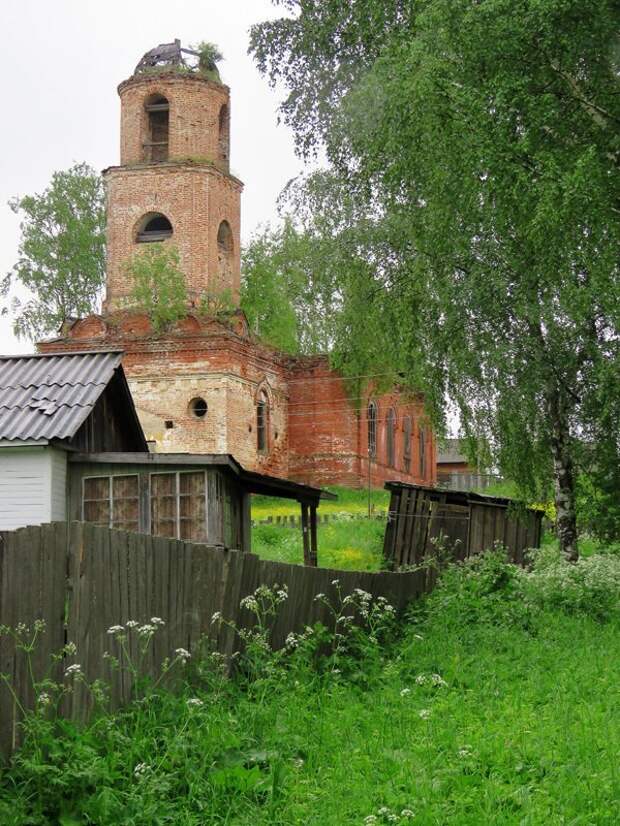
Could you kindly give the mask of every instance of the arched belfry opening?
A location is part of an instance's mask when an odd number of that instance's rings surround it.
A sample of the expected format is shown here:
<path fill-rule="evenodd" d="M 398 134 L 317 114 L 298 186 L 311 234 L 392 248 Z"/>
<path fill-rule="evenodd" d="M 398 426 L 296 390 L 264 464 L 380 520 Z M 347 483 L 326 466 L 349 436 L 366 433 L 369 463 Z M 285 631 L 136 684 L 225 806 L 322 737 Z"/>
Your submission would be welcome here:
<path fill-rule="evenodd" d="M 146 140 L 144 142 L 144 160 L 149 162 L 166 161 L 169 156 L 169 102 L 163 95 L 155 94 L 148 97 L 145 102 L 145 109 L 147 114 L 148 124 Z"/>
<path fill-rule="evenodd" d="M 218 139 L 218 160 L 228 163 L 230 155 L 230 112 L 228 104 L 221 105 L 219 114 Z"/>
<path fill-rule="evenodd" d="M 234 244 L 232 231 L 228 222 L 225 220 L 220 223 L 217 236 L 218 254 L 218 273 L 219 287 L 226 288 L 232 285 L 232 272 L 234 252 Z"/>
<path fill-rule="evenodd" d="M 163 241 L 171 237 L 173 233 L 173 228 L 169 219 L 161 213 L 148 213 L 139 222 L 136 235 L 136 243 L 146 243 Z"/>

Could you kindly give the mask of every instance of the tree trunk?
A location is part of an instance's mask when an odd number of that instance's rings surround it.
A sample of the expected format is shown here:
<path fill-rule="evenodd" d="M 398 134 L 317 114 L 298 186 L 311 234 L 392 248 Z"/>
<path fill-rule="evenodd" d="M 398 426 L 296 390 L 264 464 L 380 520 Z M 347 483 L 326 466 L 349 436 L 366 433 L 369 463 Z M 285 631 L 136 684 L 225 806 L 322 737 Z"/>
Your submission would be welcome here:
<path fill-rule="evenodd" d="M 556 530 L 561 550 L 569 561 L 576 561 L 578 557 L 574 477 L 574 468 L 572 459 L 568 421 L 565 406 L 562 402 L 560 394 L 555 388 L 550 395 L 549 402 L 551 425 L 551 445 L 554 469 L 555 502 L 556 512 Z"/>

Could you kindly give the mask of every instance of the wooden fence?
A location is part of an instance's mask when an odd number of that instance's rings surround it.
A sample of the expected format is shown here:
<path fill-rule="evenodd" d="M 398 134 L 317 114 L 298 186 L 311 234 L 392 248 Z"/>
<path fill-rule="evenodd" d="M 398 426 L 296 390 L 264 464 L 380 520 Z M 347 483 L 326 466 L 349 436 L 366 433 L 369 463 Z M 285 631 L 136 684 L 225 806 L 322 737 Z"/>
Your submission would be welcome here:
<path fill-rule="evenodd" d="M 422 570 L 410 573 L 374 573 L 337 571 L 265 561 L 250 553 L 115 530 L 77 522 L 48 524 L 0 534 L 0 625 L 15 627 L 22 622 L 32 631 L 36 620 L 45 620 L 45 629 L 32 655 L 33 678 L 40 681 L 46 674 L 62 683 L 67 667 L 78 663 L 88 682 L 101 678 L 109 684 L 114 707 L 130 700 L 132 688 L 128 675 L 113 671 L 103 653 L 114 652 L 115 642 L 106 629 L 133 619 L 145 623 L 152 617 L 160 617 L 167 623 L 156 632 L 142 668 L 145 674 L 160 675 L 162 661 L 180 647 L 195 652 L 200 641 L 209 637 L 215 649 L 230 658 L 239 643 L 232 629 L 211 624 L 212 615 L 217 611 L 240 627 L 251 625 L 252 615 L 238 604 L 260 584 L 288 586 L 289 599 L 281 605 L 273 630 L 273 645 L 282 646 L 288 633 L 320 621 L 328 625 L 330 617 L 327 607 L 314 597 L 321 592 L 334 599 L 337 591 L 332 581 L 338 578 L 343 596 L 360 587 L 376 597 L 383 596 L 399 611 L 432 586 L 432 576 Z M 6 675 L 17 695 L 13 696 L 4 683 L 0 687 L 0 750 L 7 754 L 15 747 L 19 732 L 19 708 L 31 709 L 36 702 L 26 656 L 6 634 L 0 636 L 0 674 Z M 90 696 L 79 684 L 63 705 L 64 715 L 82 720 L 90 713 Z M 69 642 L 75 643 L 77 654 L 63 656 L 50 670 L 50 659 Z"/>
<path fill-rule="evenodd" d="M 492 548 L 497 542 L 505 547 L 511 560 L 519 564 L 523 563 L 526 549 L 540 546 L 542 513 L 531 509 L 516 509 L 508 499 L 481 496 L 470 492 L 454 492 L 398 483 L 387 483 L 386 487 L 392 492 L 384 543 L 384 559 L 389 568 L 396 569 L 417 565 L 437 552 L 437 544 L 439 540 L 452 559 L 460 560 Z"/>

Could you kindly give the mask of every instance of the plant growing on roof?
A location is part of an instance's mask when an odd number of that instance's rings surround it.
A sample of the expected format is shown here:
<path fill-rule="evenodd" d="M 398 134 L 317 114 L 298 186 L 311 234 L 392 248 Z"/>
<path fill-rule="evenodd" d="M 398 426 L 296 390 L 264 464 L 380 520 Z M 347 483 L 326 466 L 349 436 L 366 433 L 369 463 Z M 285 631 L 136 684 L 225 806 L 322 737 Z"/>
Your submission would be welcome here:
<path fill-rule="evenodd" d="M 198 63 L 198 68 L 200 72 L 209 78 L 217 82 L 221 81 L 218 68 L 217 63 L 223 60 L 224 56 L 216 45 L 207 41 L 202 41 L 192 48 L 199 54 Z"/>

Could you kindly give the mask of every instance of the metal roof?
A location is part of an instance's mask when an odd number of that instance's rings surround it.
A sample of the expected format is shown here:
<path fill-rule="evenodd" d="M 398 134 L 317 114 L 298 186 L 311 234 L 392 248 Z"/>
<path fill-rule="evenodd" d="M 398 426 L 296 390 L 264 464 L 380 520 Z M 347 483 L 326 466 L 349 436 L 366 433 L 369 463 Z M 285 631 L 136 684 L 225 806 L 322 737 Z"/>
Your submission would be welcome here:
<path fill-rule="evenodd" d="M 91 411 L 121 363 L 122 352 L 98 352 L 94 353 L 72 353 L 17 356 L 0 356 L 0 440 L 37 440 L 68 439 L 74 436 Z"/>
<path fill-rule="evenodd" d="M 468 464 L 468 459 L 466 455 L 461 449 L 461 439 L 447 439 L 443 448 L 439 447 L 437 458 L 437 464 L 447 463 L 450 464 Z"/>

